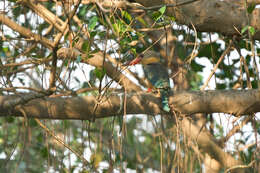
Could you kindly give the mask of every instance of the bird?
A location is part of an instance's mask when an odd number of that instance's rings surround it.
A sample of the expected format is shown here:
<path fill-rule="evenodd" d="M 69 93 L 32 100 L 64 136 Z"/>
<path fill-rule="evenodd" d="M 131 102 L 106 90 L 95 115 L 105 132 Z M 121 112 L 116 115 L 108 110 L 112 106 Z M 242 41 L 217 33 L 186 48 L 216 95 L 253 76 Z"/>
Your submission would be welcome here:
<path fill-rule="evenodd" d="M 158 90 L 161 98 L 161 99 L 163 111 L 170 112 L 169 101 L 170 84 L 168 71 L 162 63 L 161 60 L 160 56 L 155 52 L 150 50 L 145 51 L 147 52 L 142 53 L 136 57 L 136 58 L 129 62 L 128 61 L 128 65 L 132 66 L 138 64 L 142 64 L 144 73 L 146 79 L 148 79 L 148 91 L 150 91 L 153 89 Z"/>

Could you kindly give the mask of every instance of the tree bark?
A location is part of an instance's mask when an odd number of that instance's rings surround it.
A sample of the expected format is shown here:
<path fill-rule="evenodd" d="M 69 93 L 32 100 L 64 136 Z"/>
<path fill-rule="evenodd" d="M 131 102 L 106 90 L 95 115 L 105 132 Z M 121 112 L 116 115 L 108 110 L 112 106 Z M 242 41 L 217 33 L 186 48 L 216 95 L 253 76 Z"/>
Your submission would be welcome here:
<path fill-rule="evenodd" d="M 17 99 L 23 99 L 29 95 L 25 94 L 20 96 L 16 95 L 8 96 L 0 96 L 0 116 L 5 116 L 9 115 L 18 116 L 23 116 L 20 111 L 21 106 L 27 117 L 54 119 L 73 119 L 90 120 L 94 118 L 100 118 L 123 115 L 124 110 L 123 109 L 125 103 L 126 105 L 126 114 L 146 114 L 151 115 L 166 114 L 161 108 L 161 99 L 151 94 L 142 92 L 130 93 L 130 92 L 125 96 L 123 93 L 116 93 L 105 96 L 99 101 L 94 96 L 74 97 L 60 98 L 62 97 L 52 98 L 47 97 L 45 98 L 39 98 L 31 99 L 30 101 L 22 103 L 18 108 L 14 106 L 10 108 L 10 102 L 17 102 Z M 223 91 L 179 91 L 171 94 L 169 103 L 173 111 L 189 115 L 196 113 L 212 113 L 219 112 L 231 114 L 237 116 L 255 113 L 260 111 L 260 90 L 225 90 Z M 126 103 L 124 102 L 126 96 Z"/>
<path fill-rule="evenodd" d="M 231 36 L 234 35 L 240 35 L 242 28 L 248 25 L 253 27 L 256 31 L 254 39 L 260 40 L 260 22 L 259 24 L 260 17 L 260 9 L 255 9 L 247 18 L 247 10 L 244 0 L 225 0 L 221 1 L 217 0 L 200 0 L 189 4 L 176 7 L 168 7 L 166 13 L 167 15 L 175 17 L 178 24 L 183 24 L 188 26 L 193 29 L 192 25 L 200 32 L 216 32 Z M 158 5 L 171 4 L 176 4 L 175 0 L 159 0 L 161 1 L 153 0 L 135 0 L 146 7 L 150 7 Z M 253 3 L 259 4 L 259 1 L 248 1 L 248 3 Z M 179 3 L 186 1 L 187 0 L 176 1 Z"/>

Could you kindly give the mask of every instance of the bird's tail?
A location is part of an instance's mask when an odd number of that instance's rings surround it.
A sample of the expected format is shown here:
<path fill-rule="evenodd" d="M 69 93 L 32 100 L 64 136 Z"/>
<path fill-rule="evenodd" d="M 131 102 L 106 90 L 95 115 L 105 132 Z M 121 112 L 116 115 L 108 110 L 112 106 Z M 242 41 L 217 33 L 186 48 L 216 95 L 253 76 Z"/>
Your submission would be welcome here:
<path fill-rule="evenodd" d="M 161 98 L 163 110 L 167 112 L 170 112 L 169 101 L 169 89 L 160 89 Z"/>

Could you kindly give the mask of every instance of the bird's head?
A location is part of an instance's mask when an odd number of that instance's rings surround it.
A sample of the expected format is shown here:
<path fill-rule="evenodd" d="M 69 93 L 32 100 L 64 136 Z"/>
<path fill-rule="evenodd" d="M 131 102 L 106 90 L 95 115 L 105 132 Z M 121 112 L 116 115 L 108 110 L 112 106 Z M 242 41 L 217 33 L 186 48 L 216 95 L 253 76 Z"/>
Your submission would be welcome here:
<path fill-rule="evenodd" d="M 146 52 L 139 55 L 133 60 L 127 63 L 127 65 L 131 65 L 130 66 L 138 64 L 146 65 L 154 63 L 159 63 L 160 61 L 159 55 L 153 51 L 148 50 L 147 52 L 146 50 Z"/>

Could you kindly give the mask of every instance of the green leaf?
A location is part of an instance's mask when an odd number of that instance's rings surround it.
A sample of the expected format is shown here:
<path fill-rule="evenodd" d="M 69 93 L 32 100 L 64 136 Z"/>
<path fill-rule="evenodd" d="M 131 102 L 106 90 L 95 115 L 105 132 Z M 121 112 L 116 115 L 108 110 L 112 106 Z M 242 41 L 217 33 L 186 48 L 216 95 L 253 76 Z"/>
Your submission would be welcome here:
<path fill-rule="evenodd" d="M 226 89 L 226 84 L 216 84 L 216 88 L 219 89 Z"/>
<path fill-rule="evenodd" d="M 127 28 L 126 24 L 120 20 L 116 20 L 114 24 L 112 24 L 114 28 L 114 29 L 118 34 L 126 32 Z"/>
<path fill-rule="evenodd" d="M 42 143 L 44 141 L 43 136 L 44 135 L 39 134 L 38 136 L 37 134 L 36 140 L 37 138 L 37 142 Z"/>
<path fill-rule="evenodd" d="M 34 119 L 30 119 L 29 121 L 30 127 L 34 127 L 38 126 L 38 124 Z"/>
<path fill-rule="evenodd" d="M 85 5 L 84 7 L 83 5 L 79 12 L 79 16 L 81 17 L 85 15 L 86 15 L 87 11 L 87 6 Z"/>
<path fill-rule="evenodd" d="M 248 25 L 246 26 L 243 28 L 242 27 L 241 34 L 242 34 L 246 32 L 247 31 L 249 26 Z"/>
<path fill-rule="evenodd" d="M 93 31 L 91 32 L 90 33 L 90 37 L 93 38 L 96 36 L 97 32 L 98 31 Z"/>
<path fill-rule="evenodd" d="M 97 16 L 92 16 L 90 19 L 88 26 L 89 31 L 90 30 L 93 30 L 97 24 L 98 18 Z"/>
<path fill-rule="evenodd" d="M 145 26 L 147 26 L 147 24 L 145 20 L 141 17 L 140 16 L 135 19 Z"/>
<path fill-rule="evenodd" d="M 115 23 L 112 24 L 112 25 L 114 29 L 118 34 L 119 32 L 119 28 L 117 24 Z"/>
<path fill-rule="evenodd" d="M 254 3 L 250 3 L 247 9 L 247 11 L 250 15 L 252 13 L 256 6 L 256 4 Z"/>
<path fill-rule="evenodd" d="M 197 72 L 202 72 L 204 67 L 205 67 L 205 66 L 197 63 L 193 61 L 192 60 L 191 65 L 192 69 Z"/>
<path fill-rule="evenodd" d="M 94 71 L 96 77 L 100 80 L 102 80 L 102 79 L 106 73 L 106 70 L 104 69 L 96 68 Z"/>
<path fill-rule="evenodd" d="M 14 118 L 14 117 L 9 116 L 5 118 L 6 122 L 11 123 L 13 123 L 15 119 Z"/>
<path fill-rule="evenodd" d="M 9 48 L 7 47 L 3 47 L 2 49 L 6 54 L 9 50 Z"/>
<path fill-rule="evenodd" d="M 163 15 L 164 14 L 166 10 L 166 6 L 165 5 L 159 9 L 159 12 Z"/>
<path fill-rule="evenodd" d="M 155 21 L 159 20 L 162 16 L 162 14 L 160 12 L 156 11 L 154 13 L 153 11 L 152 17 L 154 20 Z"/>
<path fill-rule="evenodd" d="M 106 36 L 107 32 L 105 31 L 100 31 L 99 33 L 98 31 L 98 36 L 101 37 L 101 38 Z"/>
<path fill-rule="evenodd" d="M 81 49 L 87 53 L 89 52 L 90 48 L 89 41 L 88 40 L 83 43 L 81 48 L 83 48 Z"/>
<path fill-rule="evenodd" d="M 122 16 L 128 20 L 131 21 L 132 19 L 131 15 L 126 11 L 122 10 Z"/>
<path fill-rule="evenodd" d="M 247 30 L 248 30 L 251 35 L 254 35 L 255 34 L 255 30 L 254 27 L 248 25 L 246 26 L 241 30 L 241 34 L 245 33 Z"/>
<path fill-rule="evenodd" d="M 170 16 L 169 18 L 171 21 L 175 21 L 176 20 L 174 16 Z"/>
<path fill-rule="evenodd" d="M 40 151 L 40 153 L 43 158 L 47 158 L 48 156 L 48 148 L 47 147 L 43 147 Z"/>
<path fill-rule="evenodd" d="M 22 8 L 23 7 L 18 5 L 16 6 L 15 7 L 12 11 L 14 16 L 17 17 L 20 13 Z"/>
<path fill-rule="evenodd" d="M 94 54 L 100 51 L 99 49 L 93 49 L 95 50 L 91 50 L 90 53 L 89 58 L 92 57 L 91 54 Z"/>
<path fill-rule="evenodd" d="M 255 30 L 254 27 L 250 26 L 248 28 L 251 35 L 253 36 L 255 34 Z"/>
<path fill-rule="evenodd" d="M 166 6 L 164 6 L 159 9 L 159 10 L 152 13 L 152 18 L 155 20 L 153 21 L 157 21 L 162 18 L 166 10 Z"/>

